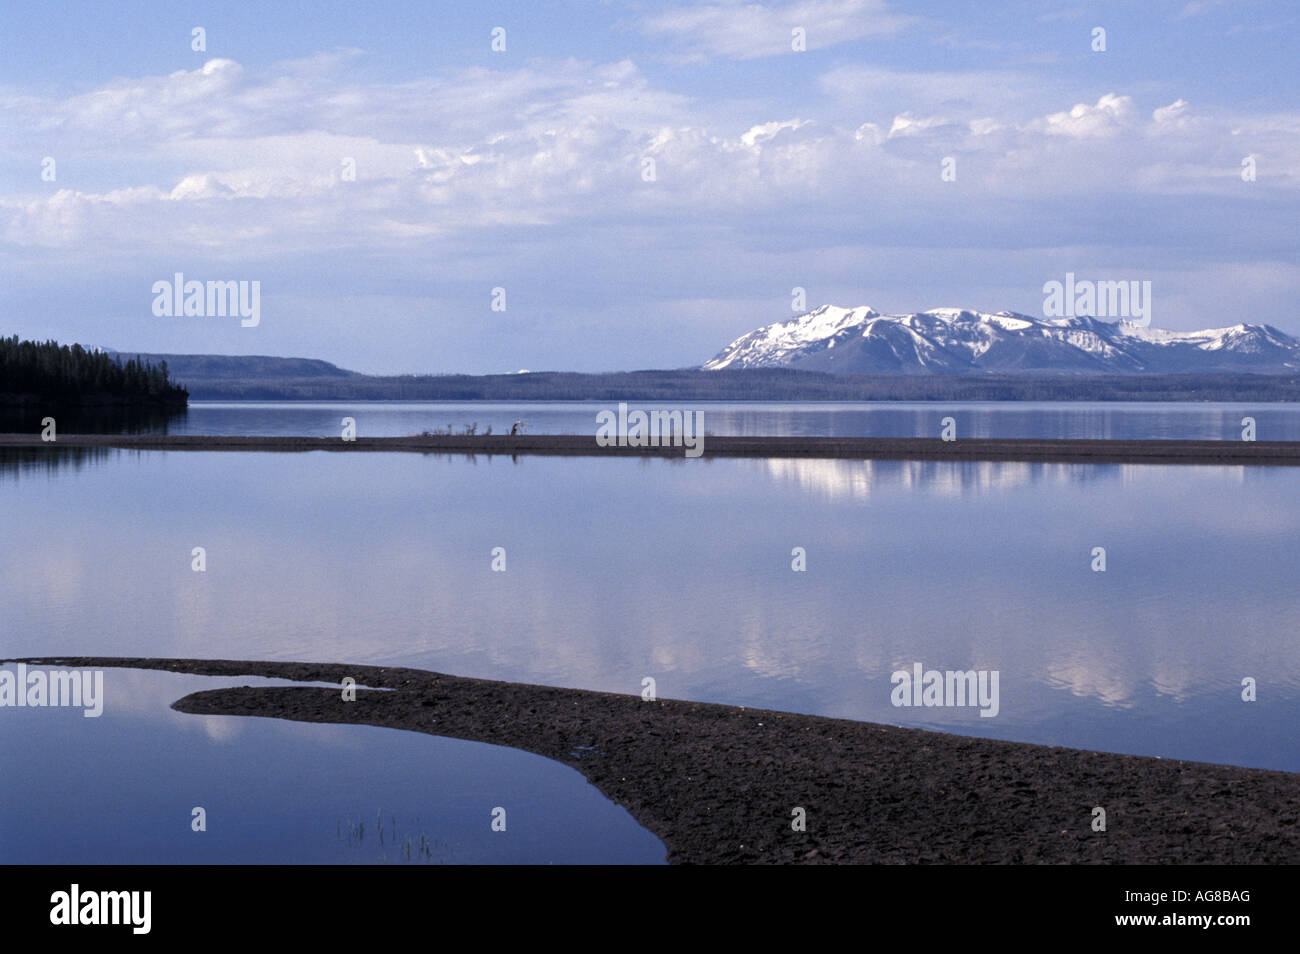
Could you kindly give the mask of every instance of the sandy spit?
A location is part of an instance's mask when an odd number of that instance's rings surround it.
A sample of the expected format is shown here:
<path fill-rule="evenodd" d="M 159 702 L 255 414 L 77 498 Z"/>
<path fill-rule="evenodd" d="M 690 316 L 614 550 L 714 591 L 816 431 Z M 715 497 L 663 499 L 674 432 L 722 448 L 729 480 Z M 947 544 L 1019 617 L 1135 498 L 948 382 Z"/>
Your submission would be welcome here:
<path fill-rule="evenodd" d="M 885 438 L 705 436 L 701 440 L 699 458 L 734 457 L 1054 462 L 1087 463 L 1222 464 L 1300 465 L 1300 442 L 1214 440 L 1103 440 L 995 439 Z M 90 447 L 144 450 L 313 451 L 356 452 L 391 451 L 496 455 L 619 456 L 687 458 L 683 446 L 636 447 L 598 445 L 593 435 L 506 435 L 379 437 L 358 437 L 353 440 L 330 437 L 265 436 L 58 434 L 56 442 L 43 442 L 38 434 L 0 434 L 0 447 L 29 448 Z"/>

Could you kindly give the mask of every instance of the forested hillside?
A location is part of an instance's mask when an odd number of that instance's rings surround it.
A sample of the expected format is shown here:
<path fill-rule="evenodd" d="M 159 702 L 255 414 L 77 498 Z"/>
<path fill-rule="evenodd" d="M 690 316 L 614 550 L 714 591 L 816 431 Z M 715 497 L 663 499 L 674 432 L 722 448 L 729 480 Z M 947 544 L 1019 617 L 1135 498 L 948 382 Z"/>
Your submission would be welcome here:
<path fill-rule="evenodd" d="M 54 341 L 38 342 L 20 340 L 17 336 L 0 339 L 0 402 L 11 404 L 39 401 L 56 405 L 117 404 L 185 405 L 189 392 L 170 381 L 166 361 L 157 365 L 133 359 L 120 363 L 109 354 L 87 350 L 79 345 L 61 345 Z"/>

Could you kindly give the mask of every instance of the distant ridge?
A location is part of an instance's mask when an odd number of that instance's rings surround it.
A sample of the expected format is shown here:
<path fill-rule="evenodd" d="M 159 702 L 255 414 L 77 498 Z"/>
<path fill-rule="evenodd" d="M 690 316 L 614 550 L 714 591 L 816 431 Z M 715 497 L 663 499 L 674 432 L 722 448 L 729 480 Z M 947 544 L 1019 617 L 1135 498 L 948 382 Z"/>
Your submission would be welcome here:
<path fill-rule="evenodd" d="M 722 370 L 680 369 L 590 373 L 547 371 L 480 375 L 458 374 L 373 376 L 341 368 L 323 360 L 290 357 L 109 352 L 121 363 L 135 357 L 156 364 L 166 360 L 172 379 L 188 388 L 191 401 L 621 401 L 1006 401 L 1300 401 L 1300 371 L 1283 374 L 1247 373 L 1162 374 L 1017 371 L 950 373 L 831 373 L 792 367 L 728 367 Z"/>
<path fill-rule="evenodd" d="M 227 379 L 346 378 L 364 377 L 360 373 L 342 369 L 326 361 L 296 357 L 168 354 L 156 354 L 132 352 L 120 352 L 103 349 L 120 363 L 133 359 L 157 365 L 165 360 L 172 377 L 179 380 L 206 381 Z"/>
<path fill-rule="evenodd" d="M 188 388 L 191 401 L 589 401 L 594 402 L 791 401 L 1300 401 L 1300 373 L 1285 375 L 1246 374 L 1070 375 L 1057 373 L 883 374 L 843 374 L 778 368 L 709 370 L 691 369 L 590 373 L 562 372 L 372 376 L 305 359 L 159 354 L 145 356 L 190 370 L 173 376 Z M 309 366 L 307 375 L 280 374 L 298 368 L 298 360 Z"/>

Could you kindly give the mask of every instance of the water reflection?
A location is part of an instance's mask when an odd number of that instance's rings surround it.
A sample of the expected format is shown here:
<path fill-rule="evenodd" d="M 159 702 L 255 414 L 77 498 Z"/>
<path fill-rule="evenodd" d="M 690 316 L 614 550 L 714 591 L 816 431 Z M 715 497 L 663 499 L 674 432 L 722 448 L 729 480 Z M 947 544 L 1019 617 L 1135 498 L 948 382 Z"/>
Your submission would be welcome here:
<path fill-rule="evenodd" d="M 962 402 L 894 403 L 638 402 L 633 398 L 630 407 L 702 411 L 706 430 L 716 435 L 937 437 L 944 417 L 953 416 L 959 437 L 1098 439 L 1181 439 L 1240 440 L 1242 417 L 1256 418 L 1259 440 L 1300 440 L 1300 404 L 1249 404 L 1098 402 Z M 345 402 L 217 403 L 192 402 L 187 416 L 167 422 L 173 433 L 339 436 L 342 417 L 354 417 L 359 436 L 408 436 L 447 426 L 459 431 L 472 422 L 480 432 L 508 433 L 515 421 L 527 421 L 527 434 L 595 434 L 597 412 L 616 406 L 616 402 L 480 402 L 406 403 Z"/>
<path fill-rule="evenodd" d="M 88 466 L 107 462 L 115 453 L 112 449 L 84 447 L 64 447 L 51 446 L 36 448 L 0 447 L 0 484 L 9 481 L 15 482 L 22 476 L 30 477 L 39 475 L 52 476 L 61 469 L 70 469 L 77 471 Z"/>
<path fill-rule="evenodd" d="M 1035 742 L 1300 770 L 1300 644 L 1292 636 L 1300 605 L 1292 568 L 1300 562 L 1300 470 L 1199 466 L 728 460 L 700 461 L 528 458 L 518 464 L 413 455 L 247 454 L 122 454 L 96 466 L 4 486 L 0 581 L 6 644 L 13 655 L 61 653 L 396 663 L 470 676 L 636 694 L 651 675 L 660 695 L 914 725 Z M 894 708 L 889 673 L 919 661 L 931 669 L 999 669 L 1003 698 L 996 720 L 960 710 Z M 1259 680 L 1259 702 L 1241 702 L 1242 678 Z M 207 572 L 191 571 L 191 548 L 207 547 Z M 1108 552 L 1105 573 L 1089 568 L 1097 546 Z M 491 570 L 496 546 L 507 551 L 507 572 Z M 791 569 L 796 546 L 806 549 L 806 571 Z"/>
<path fill-rule="evenodd" d="M 1044 464 L 1028 462 L 968 461 L 867 461 L 796 459 L 764 459 L 762 467 L 773 480 L 793 484 L 808 492 L 828 498 L 849 498 L 864 499 L 872 494 L 912 488 L 928 494 L 957 497 L 976 492 L 1010 489 L 1038 484 L 1050 487 L 1059 487 L 1123 479 L 1126 465 L 1098 464 Z"/>
<path fill-rule="evenodd" d="M 0 433 L 41 433 L 43 418 L 53 417 L 61 432 L 87 434 L 186 433 L 187 408 L 135 407 L 71 407 L 46 405 L 0 406 Z"/>

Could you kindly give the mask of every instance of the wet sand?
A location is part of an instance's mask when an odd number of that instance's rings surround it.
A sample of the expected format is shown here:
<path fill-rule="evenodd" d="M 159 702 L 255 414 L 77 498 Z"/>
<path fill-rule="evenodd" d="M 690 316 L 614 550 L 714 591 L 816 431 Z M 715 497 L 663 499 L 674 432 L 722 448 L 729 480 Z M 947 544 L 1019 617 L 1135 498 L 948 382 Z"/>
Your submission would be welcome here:
<path fill-rule="evenodd" d="M 706 436 L 701 440 L 702 458 L 737 457 L 909 460 L 951 460 L 1091 463 L 1218 464 L 1300 465 L 1300 442 L 1259 441 L 1153 440 L 964 439 L 945 441 L 938 438 L 814 437 L 791 436 L 769 437 Z M 641 447 L 600 446 L 592 435 L 513 435 L 361 437 L 346 442 L 342 437 L 60 434 L 55 442 L 44 443 L 38 434 L 0 434 L 0 447 L 87 447 L 153 450 L 302 452 L 307 451 L 360 452 L 389 451 L 497 455 L 619 456 L 686 458 L 683 446 Z"/>
<path fill-rule="evenodd" d="M 179 712 L 382 726 L 519 748 L 570 765 L 663 841 L 675 863 L 1300 863 L 1300 774 L 1014 743 L 789 713 L 464 678 L 416 669 L 316 663 L 90 657 L 46 658 L 9 661 L 72 668 L 136 668 L 228 677 L 254 676 L 336 684 L 349 675 L 361 685 L 351 703 L 336 689 L 316 687 L 223 688 L 193 693 L 172 704 Z M 1092 831 L 1093 807 L 1106 810 L 1107 831 Z M 807 831 L 792 830 L 793 809 L 805 809 Z"/>

